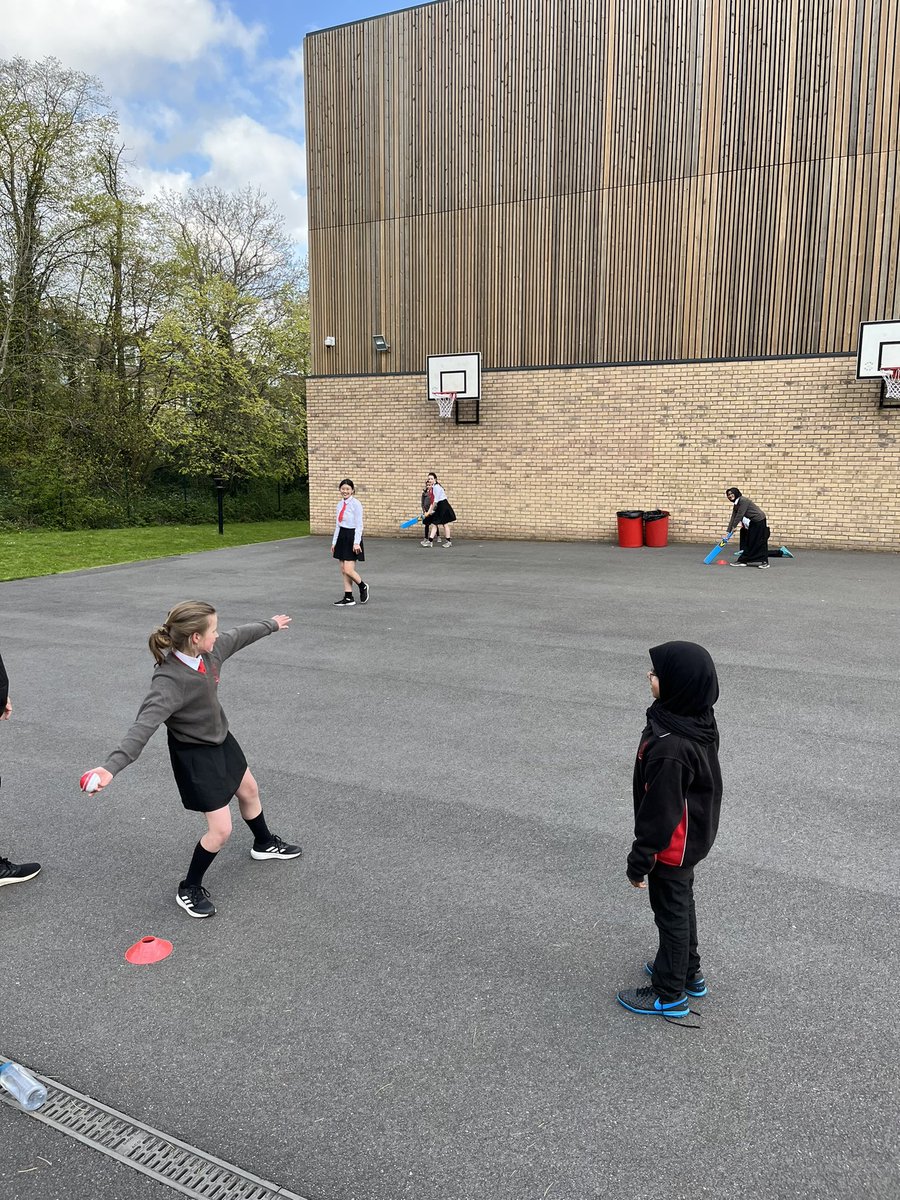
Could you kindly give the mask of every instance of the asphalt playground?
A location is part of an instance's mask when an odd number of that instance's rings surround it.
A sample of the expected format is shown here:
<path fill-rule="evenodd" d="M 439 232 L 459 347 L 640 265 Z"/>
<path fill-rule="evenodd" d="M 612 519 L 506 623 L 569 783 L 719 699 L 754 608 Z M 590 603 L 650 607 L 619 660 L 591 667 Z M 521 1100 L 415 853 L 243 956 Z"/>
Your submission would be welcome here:
<path fill-rule="evenodd" d="M 368 542 L 369 605 L 335 610 L 339 578 L 325 538 L 300 539 L 0 584 L 0 645 L 11 679 L 13 720 L 0 726 L 0 853 L 44 862 L 38 880 L 0 890 L 1 1053 L 141 1121 L 314 1200 L 588 1200 L 596 1198 L 895 1200 L 900 1192 L 900 1047 L 897 1016 L 900 807 L 897 803 L 900 564 L 896 556 L 806 551 L 763 572 L 702 566 L 706 545 L 631 551 L 608 545 L 465 541 L 424 551 L 413 537 Z M 709 988 L 694 1029 L 628 1014 L 613 1001 L 617 987 L 639 985 L 655 943 L 648 901 L 623 875 L 631 833 L 630 772 L 648 698 L 647 647 L 675 637 L 702 642 L 718 663 L 724 797 L 720 838 L 696 878 L 702 957 Z M 219 695 L 260 783 L 270 826 L 305 847 L 299 863 L 253 863 L 242 822 L 205 880 L 220 911 L 209 921 L 189 920 L 173 895 L 201 826 L 179 806 L 162 733 L 99 798 L 77 791 L 81 771 L 102 761 L 132 720 L 153 668 L 145 638 L 176 600 L 206 598 L 218 606 L 221 628 L 286 611 L 294 624 L 226 663 Z M 7 1200 L 166 1200 L 174 1191 L 0 1104 L 0 1189 Z M 153 967 L 126 964 L 124 950 L 147 933 L 172 940 L 173 955 Z"/>

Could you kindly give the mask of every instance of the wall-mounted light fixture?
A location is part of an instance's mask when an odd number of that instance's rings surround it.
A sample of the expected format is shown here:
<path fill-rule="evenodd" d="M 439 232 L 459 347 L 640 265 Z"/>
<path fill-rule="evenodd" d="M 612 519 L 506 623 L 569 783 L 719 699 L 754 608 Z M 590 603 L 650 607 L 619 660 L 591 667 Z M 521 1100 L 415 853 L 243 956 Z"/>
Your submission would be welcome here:
<path fill-rule="evenodd" d="M 373 334 L 373 341 L 376 351 L 381 352 L 385 352 L 390 350 L 390 347 L 384 335 L 380 334 Z"/>
<path fill-rule="evenodd" d="M 331 347 L 335 346 L 335 338 L 332 336 L 326 336 L 324 340 L 324 345 L 327 347 Z"/>

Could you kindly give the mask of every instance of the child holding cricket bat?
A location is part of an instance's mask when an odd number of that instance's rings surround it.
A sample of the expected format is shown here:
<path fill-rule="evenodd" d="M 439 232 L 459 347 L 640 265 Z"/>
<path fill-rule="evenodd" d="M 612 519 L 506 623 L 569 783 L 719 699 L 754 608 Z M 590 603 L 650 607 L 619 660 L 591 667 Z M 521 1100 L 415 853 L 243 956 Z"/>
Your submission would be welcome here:
<path fill-rule="evenodd" d="M 423 499 L 423 522 L 426 528 L 426 535 L 420 544 L 424 547 L 432 547 L 436 534 L 439 543 L 442 537 L 444 548 L 450 548 L 452 544 L 448 526 L 457 519 L 455 512 L 449 502 L 445 489 L 439 483 L 434 472 L 428 474 Z"/>
<path fill-rule="evenodd" d="M 242 817 L 254 836 L 251 858 L 259 860 L 299 858 L 302 847 L 288 844 L 268 829 L 259 796 L 259 790 L 238 742 L 229 731 L 227 718 L 218 699 L 219 676 L 223 662 L 241 649 L 266 636 L 287 628 L 291 618 L 283 614 L 218 633 L 216 609 L 204 602 L 190 601 L 177 604 L 149 638 L 149 648 L 156 662 L 150 689 L 130 729 L 102 767 L 96 767 L 82 775 L 82 788 L 93 793 L 109 785 L 116 774 L 135 761 L 157 728 L 166 723 L 171 765 L 184 808 L 204 814 L 207 828 L 195 847 L 186 877 L 179 883 L 175 901 L 191 918 L 209 918 L 217 912 L 202 882 L 205 873 L 230 836 L 232 828 L 229 801 L 236 795 Z"/>
<path fill-rule="evenodd" d="M 640 741 L 633 774 L 635 835 L 625 871 L 632 888 L 647 889 L 660 939 L 655 958 L 644 967 L 651 984 L 617 993 L 617 1001 L 632 1013 L 681 1019 L 690 1013 L 690 997 L 703 997 L 708 990 L 700 966 L 693 888 L 694 867 L 707 856 L 717 834 L 723 785 L 718 758 L 719 737 L 713 707 L 719 693 L 716 669 L 707 650 L 693 642 L 672 641 L 650 649 L 651 668 L 648 675 L 653 700 Z"/>
<path fill-rule="evenodd" d="M 781 546 L 777 551 L 769 551 L 768 542 L 771 535 L 766 515 L 749 497 L 744 496 L 738 487 L 731 487 L 726 490 L 726 496 L 733 505 L 733 509 L 726 532 L 729 534 L 740 525 L 740 553 L 730 566 L 754 566 L 760 569 L 768 569 L 770 557 L 781 557 L 792 558 L 793 556 L 785 546 Z"/>

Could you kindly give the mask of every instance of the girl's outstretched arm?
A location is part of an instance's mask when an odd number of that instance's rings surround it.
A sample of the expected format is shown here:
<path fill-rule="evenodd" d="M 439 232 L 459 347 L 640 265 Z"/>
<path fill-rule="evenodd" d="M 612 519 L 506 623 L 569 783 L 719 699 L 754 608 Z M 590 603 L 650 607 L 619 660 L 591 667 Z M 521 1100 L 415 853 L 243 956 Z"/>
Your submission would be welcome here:
<path fill-rule="evenodd" d="M 291 618 L 284 613 L 267 619 L 244 624 L 225 632 L 220 633 L 211 653 L 213 660 L 221 663 L 241 649 L 268 635 L 286 628 L 291 622 Z"/>
<path fill-rule="evenodd" d="M 96 773 L 99 779 L 98 791 L 109 784 L 117 773 L 136 760 L 152 735 L 182 704 L 183 691 L 174 681 L 158 673 L 154 675 L 152 689 L 142 703 L 134 723 L 118 746 L 107 758 L 106 766 L 93 768 L 85 774 Z"/>

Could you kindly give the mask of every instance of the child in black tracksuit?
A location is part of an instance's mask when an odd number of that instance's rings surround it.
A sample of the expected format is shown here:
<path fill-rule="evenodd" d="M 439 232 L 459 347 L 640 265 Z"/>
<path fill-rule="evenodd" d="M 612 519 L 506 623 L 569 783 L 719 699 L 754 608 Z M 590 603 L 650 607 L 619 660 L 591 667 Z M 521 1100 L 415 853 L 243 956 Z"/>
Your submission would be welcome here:
<path fill-rule="evenodd" d="M 654 701 L 649 709 L 634 768 L 633 783 L 635 838 L 627 862 L 627 877 L 634 888 L 647 888 L 659 935 L 659 945 L 654 962 L 645 964 L 652 985 L 617 993 L 618 1002 L 634 1013 L 679 1018 L 689 1015 L 689 996 L 701 997 L 708 991 L 700 967 L 693 889 L 694 866 L 707 856 L 717 833 L 722 793 L 718 752 L 719 738 L 713 708 L 719 693 L 715 666 L 707 650 L 693 642 L 668 642 L 650 650 L 652 669 L 648 674 Z"/>

